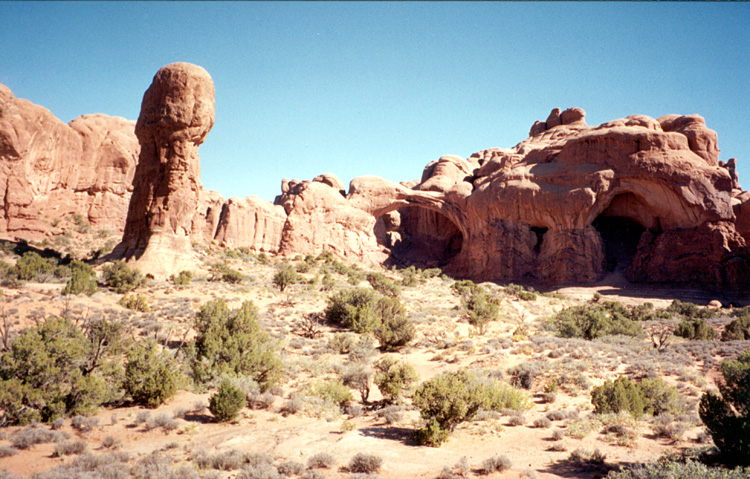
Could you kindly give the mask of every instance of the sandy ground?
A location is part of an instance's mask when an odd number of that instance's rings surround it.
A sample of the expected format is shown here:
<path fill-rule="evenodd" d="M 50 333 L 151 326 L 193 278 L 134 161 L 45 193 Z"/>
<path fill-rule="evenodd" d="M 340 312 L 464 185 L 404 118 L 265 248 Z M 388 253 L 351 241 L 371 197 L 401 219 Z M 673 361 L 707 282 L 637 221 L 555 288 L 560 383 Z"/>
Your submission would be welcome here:
<path fill-rule="evenodd" d="M 601 450 L 609 467 L 653 460 L 664 454 L 696 447 L 695 439 L 703 429 L 696 423 L 677 442 L 655 436 L 647 419 L 635 422 L 635 438 L 620 446 L 599 427 L 582 439 L 566 436 L 560 442 L 552 439 L 554 429 L 567 429 L 573 419 L 554 421 L 551 428 L 535 427 L 533 422 L 553 410 L 579 408 L 579 419 L 591 415 L 592 407 L 587 389 L 574 395 L 560 391 L 551 405 L 541 399 L 547 376 L 540 377 L 530 392 L 534 405 L 525 415 L 525 425 L 512 426 L 508 415 L 462 424 L 440 448 L 416 446 L 410 436 L 419 422 L 418 411 L 407 411 L 396 425 L 372 415 L 382 397 L 374 385 L 370 404 L 364 404 L 365 414 L 356 418 L 331 409 L 283 416 L 279 411 L 292 392 L 301 391 L 318 379 L 336 376 L 336 366 L 345 363 L 345 356 L 329 352 L 321 355 L 312 351 L 342 330 L 325 324 L 318 339 L 302 339 L 298 326 L 305 314 L 323 311 L 329 292 L 320 291 L 320 286 L 295 285 L 283 294 L 271 285 L 276 266 L 236 259 L 232 264 L 249 278 L 239 285 L 207 282 L 199 278 L 186 288 L 154 281 L 141 290 L 153 308 L 152 313 L 130 313 L 119 305 L 120 295 L 104 290 L 91 297 L 61 298 L 62 283 L 28 283 L 17 289 L 3 288 L 2 307 L 12 318 L 16 332 L 46 317 L 69 311 L 82 320 L 100 312 L 118 313 L 129 319 L 128 333 L 132 338 L 155 337 L 165 343 L 193 338 L 192 316 L 169 315 L 181 305 L 181 311 L 195 311 L 208 300 L 224 297 L 233 308 L 250 299 L 258 306 L 262 325 L 279 341 L 288 368 L 294 372 L 286 377 L 283 393 L 268 410 L 244 409 L 238 420 L 228 424 L 216 423 L 207 409 L 197 410 L 196 404 L 207 405 L 211 392 L 182 391 L 155 411 L 131 404 L 99 409 L 97 427 L 84 434 L 73 429 L 69 419 L 62 430 L 87 442 L 89 453 L 100 454 L 110 451 L 103 444 L 111 438 L 118 440 L 119 450 L 131 453 L 134 458 L 156 451 L 168 452 L 179 462 L 188 462 L 201 450 L 213 454 L 234 449 L 245 452 L 268 452 L 278 461 L 290 460 L 304 463 L 317 452 L 328 452 L 336 458 L 337 467 L 322 472 L 329 478 L 343 478 L 351 475 L 342 468 L 359 451 L 383 457 L 382 478 L 435 478 L 443 468 L 466 458 L 472 469 L 468 476 L 480 476 L 482 461 L 496 455 L 506 455 L 514 465 L 508 470 L 487 477 L 587 478 L 602 475 L 599 470 L 576 467 L 568 458 L 575 449 Z M 579 367 L 594 386 L 628 369 L 614 349 L 579 353 L 570 348 L 550 359 L 556 346 L 539 349 L 526 337 L 516 338 L 507 349 L 488 348 L 491 341 L 508 341 L 521 326 L 530 335 L 553 335 L 545 330 L 545 319 L 566 307 L 588 301 L 595 293 L 631 305 L 649 301 L 662 308 L 676 298 L 705 305 L 715 296 L 697 290 L 635 287 L 611 277 L 609 284 L 563 288 L 533 301 L 521 301 L 505 294 L 497 284 L 486 287 L 502 297 L 500 321 L 493 322 L 481 336 L 467 323 L 459 297 L 450 290 L 451 279 L 433 278 L 418 286 L 405 288 L 400 297 L 419 332 L 411 346 L 392 355 L 414 365 L 422 381 L 443 372 L 468 367 L 503 371 L 526 361 L 566 361 Z M 72 458 L 54 456 L 55 444 L 41 444 L 0 460 L 0 468 L 24 477 L 56 467 Z M 706 382 L 697 360 L 667 378 L 693 399 L 712 385 L 713 371 Z M 176 429 L 167 432 L 160 428 L 149 430 L 135 419 L 145 410 L 152 416 L 178 413 Z M 20 426 L 3 427 L 0 446 L 8 446 Z M 450 338 L 455 345 L 441 350 L 438 343 Z M 352 287 L 337 274 L 337 288 Z M 679 383 L 678 374 L 697 378 Z M 234 477 L 238 471 L 222 472 L 223 477 Z M 384 270 L 391 278 L 400 279 L 400 274 Z M 354 424 L 353 430 L 344 431 L 345 422 Z M 314 278 L 316 270 L 303 276 Z M 636 341 L 646 345 L 646 337 Z"/>

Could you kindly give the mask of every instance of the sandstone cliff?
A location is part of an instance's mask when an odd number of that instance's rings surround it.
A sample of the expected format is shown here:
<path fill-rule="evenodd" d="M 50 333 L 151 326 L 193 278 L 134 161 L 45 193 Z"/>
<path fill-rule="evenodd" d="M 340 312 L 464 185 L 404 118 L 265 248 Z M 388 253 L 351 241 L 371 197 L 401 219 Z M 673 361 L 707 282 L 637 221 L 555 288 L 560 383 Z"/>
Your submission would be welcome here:
<path fill-rule="evenodd" d="M 55 221 L 76 212 L 89 221 L 93 228 L 122 231 L 132 188 L 133 174 L 139 151 L 139 146 L 134 134 L 134 122 L 104 115 L 85 115 L 75 119 L 67 125 L 58 120 L 47 110 L 26 100 L 15 98 L 7 87 L 0 85 L 0 235 L 11 238 L 40 239 L 47 235 L 62 234 Z"/>
<path fill-rule="evenodd" d="M 750 193 L 741 191 L 734 159 L 721 163 L 716 135 L 699 115 L 668 115 L 657 119 L 636 115 L 588 127 L 582 108 L 553 109 L 545 121 L 536 121 L 527 139 L 512 148 L 488 148 L 466 158 L 450 155 L 426 165 L 420 180 L 398 184 L 375 177 L 354 178 L 347 189 L 334 174 L 323 174 L 309 181 L 282 180 L 282 191 L 273 204 L 254 197 L 224 199 L 217 193 L 201 189 L 198 149 L 214 123 L 214 85 L 207 71 L 194 65 L 179 63 L 161 68 L 144 96 L 138 123 L 102 115 L 85 115 L 65 125 L 43 108 L 15 98 L 8 88 L 0 86 L 0 236 L 19 238 L 59 234 L 53 220 L 77 211 L 96 227 L 123 231 L 123 240 L 114 253 L 136 261 L 144 271 L 161 276 L 195 265 L 191 241 L 283 254 L 314 254 L 326 250 L 357 261 L 426 267 L 438 266 L 451 275 L 477 280 L 522 281 L 556 284 L 594 282 L 614 270 L 632 281 L 699 284 L 713 288 L 744 288 L 750 285 Z"/>

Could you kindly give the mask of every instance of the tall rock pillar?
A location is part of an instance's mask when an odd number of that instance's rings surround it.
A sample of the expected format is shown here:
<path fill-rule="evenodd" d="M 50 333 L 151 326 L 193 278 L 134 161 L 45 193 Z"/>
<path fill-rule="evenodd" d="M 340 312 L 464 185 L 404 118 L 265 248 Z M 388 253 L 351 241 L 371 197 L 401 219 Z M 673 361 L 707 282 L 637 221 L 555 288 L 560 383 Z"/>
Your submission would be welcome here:
<path fill-rule="evenodd" d="M 122 241 L 115 251 L 144 272 L 162 277 L 195 265 L 190 239 L 192 221 L 197 209 L 201 188 L 198 150 L 215 121 L 214 84 L 208 72 L 201 67 L 187 63 L 175 63 L 160 68 L 144 95 L 135 131 L 141 147 L 139 160 L 133 180 L 134 188 L 130 203 Z"/>

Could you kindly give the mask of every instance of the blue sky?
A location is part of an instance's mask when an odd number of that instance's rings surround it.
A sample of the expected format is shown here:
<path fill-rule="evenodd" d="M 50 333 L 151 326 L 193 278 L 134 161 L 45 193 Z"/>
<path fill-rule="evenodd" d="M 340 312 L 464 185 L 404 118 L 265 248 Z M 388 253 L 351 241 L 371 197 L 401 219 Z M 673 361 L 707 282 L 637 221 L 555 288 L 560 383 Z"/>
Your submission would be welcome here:
<path fill-rule="evenodd" d="M 137 119 L 143 93 L 160 67 L 179 60 L 201 65 L 212 75 L 216 88 L 216 124 L 200 150 L 203 186 L 220 191 L 225 197 L 255 195 L 270 201 L 280 191 L 281 178 L 309 179 L 325 171 L 337 174 L 344 182 L 368 173 L 396 181 L 418 179 L 425 164 L 446 154 L 465 156 L 484 148 L 511 147 L 526 138 L 534 120 L 544 120 L 552 108 L 582 107 L 590 126 L 630 115 L 701 114 L 718 134 L 722 160 L 738 157 L 740 181 L 750 189 L 750 136 L 745 122 L 750 108 L 747 89 L 750 76 L 750 3 L 667 3 L 359 2 L 223 2 L 0 2 L 0 80 L 18 96 L 46 107 L 65 123 L 82 114 L 97 112 Z"/>

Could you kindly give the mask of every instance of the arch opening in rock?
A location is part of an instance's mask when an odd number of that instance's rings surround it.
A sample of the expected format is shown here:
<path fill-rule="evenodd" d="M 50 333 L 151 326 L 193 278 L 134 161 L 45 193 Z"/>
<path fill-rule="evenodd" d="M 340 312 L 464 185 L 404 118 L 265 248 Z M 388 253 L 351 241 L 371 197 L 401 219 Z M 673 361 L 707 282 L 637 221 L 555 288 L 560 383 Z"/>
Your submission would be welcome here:
<path fill-rule="evenodd" d="M 604 246 L 607 272 L 618 271 L 625 272 L 632 262 L 637 250 L 641 235 L 645 232 L 646 228 L 637 221 L 629 217 L 623 216 L 609 216 L 606 211 L 595 219 L 592 224 L 597 230 L 601 236 Z"/>
<path fill-rule="evenodd" d="M 538 253 L 540 252 L 542 243 L 544 239 L 544 234 L 548 231 L 548 227 L 541 227 L 533 226 L 529 229 L 536 235 L 536 242 L 534 247 L 534 251 Z"/>
<path fill-rule="evenodd" d="M 384 214 L 378 218 L 375 227 L 375 235 L 379 244 L 387 250 L 388 256 L 385 265 L 408 266 L 413 265 L 422 268 L 444 267 L 461 251 L 463 244 L 463 235 L 457 226 L 443 214 L 429 209 L 417 206 L 409 206 Z"/>

